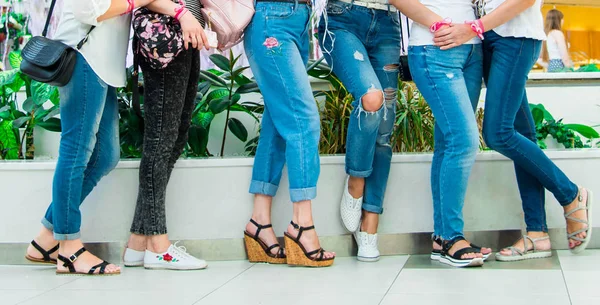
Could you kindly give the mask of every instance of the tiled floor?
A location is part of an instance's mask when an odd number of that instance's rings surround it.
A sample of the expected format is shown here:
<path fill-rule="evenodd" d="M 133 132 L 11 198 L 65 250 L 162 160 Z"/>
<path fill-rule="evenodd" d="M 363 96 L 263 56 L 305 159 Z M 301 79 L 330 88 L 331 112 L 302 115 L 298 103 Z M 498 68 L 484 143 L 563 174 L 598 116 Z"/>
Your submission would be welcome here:
<path fill-rule="evenodd" d="M 52 267 L 0 266 L 0 305 L 24 304 L 56 305 L 136 304 L 146 305 L 237 304 L 285 305 L 352 304 L 368 305 L 373 304 L 416 304 L 420 305 L 439 304 L 531 305 L 535 304 L 554 305 L 600 305 L 600 250 L 590 250 L 581 255 L 573 256 L 567 251 L 559 251 L 553 258 L 512 264 L 489 261 L 483 268 L 469 269 L 454 269 L 430 262 L 426 256 L 406 256 L 384 257 L 379 263 L 359 263 L 353 258 L 339 258 L 332 268 L 320 269 L 299 268 L 258 264 L 254 265 L 244 261 L 226 262 L 211 262 L 208 270 L 196 272 L 147 271 L 143 269 L 125 269 L 122 275 L 110 277 L 91 277 L 55 276 Z"/>

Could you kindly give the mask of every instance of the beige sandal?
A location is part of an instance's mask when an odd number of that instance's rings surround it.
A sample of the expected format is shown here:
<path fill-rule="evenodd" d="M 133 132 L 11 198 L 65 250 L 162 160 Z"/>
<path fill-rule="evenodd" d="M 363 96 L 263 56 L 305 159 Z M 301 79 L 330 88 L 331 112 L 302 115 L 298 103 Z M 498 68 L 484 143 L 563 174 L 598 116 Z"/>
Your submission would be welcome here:
<path fill-rule="evenodd" d="M 583 197 L 580 190 L 580 194 L 578 196 L 578 206 L 564 214 L 566 220 L 570 220 L 576 222 L 585 224 L 586 228 L 582 229 L 569 233 L 567 231 L 567 241 L 571 240 L 575 240 L 581 242 L 581 244 L 569 250 L 574 254 L 578 254 L 584 251 L 588 245 L 591 240 L 592 234 L 592 192 L 586 189 L 581 189 L 587 192 L 587 198 L 584 206 L 583 203 Z M 587 210 L 587 220 L 585 220 L 573 217 L 572 214 L 581 210 Z M 577 235 L 584 232 L 587 232 L 586 238 L 582 239 L 576 236 Z"/>
<path fill-rule="evenodd" d="M 500 251 L 495 256 L 497 261 L 508 262 L 520 261 L 530 259 L 534 259 L 547 258 L 552 256 L 552 250 L 537 250 L 536 242 L 545 240 L 549 240 L 549 236 L 538 238 L 532 238 L 524 234 L 522 238 L 523 240 L 525 252 L 514 246 L 504 248 L 511 251 L 511 255 L 502 255 Z M 528 246 L 528 240 L 532 246 L 531 250 Z"/>

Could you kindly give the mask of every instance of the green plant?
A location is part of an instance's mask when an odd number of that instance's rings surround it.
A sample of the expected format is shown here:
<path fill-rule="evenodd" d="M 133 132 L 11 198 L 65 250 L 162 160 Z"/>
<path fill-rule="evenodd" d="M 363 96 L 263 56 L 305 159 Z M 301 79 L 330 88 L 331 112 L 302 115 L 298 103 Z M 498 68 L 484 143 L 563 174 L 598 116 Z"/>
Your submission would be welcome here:
<path fill-rule="evenodd" d="M 550 135 L 559 143 L 563 145 L 567 148 L 588 148 L 592 146 L 588 143 L 584 144 L 579 134 L 589 140 L 600 138 L 600 135 L 592 127 L 580 124 L 564 124 L 561 119 L 557 121 L 545 108 L 542 104 L 530 104 L 530 106 L 536 127 L 538 144 L 543 149 L 547 148 L 547 144 L 545 142 L 546 138 Z"/>
<path fill-rule="evenodd" d="M 220 156 L 224 155 L 225 144 L 228 130 L 232 132 L 238 139 L 244 142 L 248 141 L 248 131 L 240 120 L 230 117 L 231 112 L 244 112 L 253 117 L 255 121 L 259 123 L 259 116 L 263 111 L 263 105 L 251 102 L 240 102 L 243 94 L 260 92 L 258 86 L 255 81 L 241 74 L 250 67 L 235 67 L 241 55 L 236 57 L 231 50 L 228 58 L 219 54 L 210 55 L 210 59 L 220 70 L 200 71 L 200 78 L 204 81 L 199 85 L 198 102 L 193 114 L 189 145 L 193 156 L 206 156 L 211 155 L 206 148 L 210 127 L 215 115 L 226 112 L 226 119 L 220 152 Z"/>
<path fill-rule="evenodd" d="M 433 115 L 428 105 L 413 83 L 400 82 L 397 97 L 396 121 L 392 139 L 392 145 L 394 152 L 429 152 L 433 151 L 434 143 L 434 127 L 435 125 Z"/>
<path fill-rule="evenodd" d="M 138 85 L 143 84 L 142 76 L 140 73 L 140 83 L 135 86 L 132 81 L 133 66 L 127 69 L 127 83 L 125 87 L 117 89 L 117 94 L 119 118 L 119 130 L 120 138 L 121 158 L 141 158 L 142 154 L 143 140 L 143 131 L 141 123 L 142 119 L 135 110 L 133 106 L 133 90 L 136 89 L 143 90 L 143 86 L 141 87 Z M 140 103 L 143 104 L 143 92 L 140 92 Z"/>

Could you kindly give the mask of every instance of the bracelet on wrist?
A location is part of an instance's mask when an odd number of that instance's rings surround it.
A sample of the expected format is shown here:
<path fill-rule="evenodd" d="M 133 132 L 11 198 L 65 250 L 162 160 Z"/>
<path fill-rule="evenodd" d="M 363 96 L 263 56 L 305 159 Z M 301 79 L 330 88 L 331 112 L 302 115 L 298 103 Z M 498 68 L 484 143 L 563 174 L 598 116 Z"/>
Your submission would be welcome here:
<path fill-rule="evenodd" d="M 434 23 L 430 26 L 430 32 L 433 33 L 437 32 L 438 30 L 444 26 L 448 26 L 452 24 L 452 19 L 448 18 L 446 18 L 442 20 Z"/>
<path fill-rule="evenodd" d="M 176 12 L 174 18 L 177 20 L 181 20 L 179 19 L 189 11 L 183 6 L 180 6 L 180 7 L 176 9 Z"/>
<path fill-rule="evenodd" d="M 128 4 L 127 10 L 121 15 L 126 15 L 130 13 L 134 10 L 135 7 L 134 0 L 126 0 Z"/>
<path fill-rule="evenodd" d="M 472 31 L 482 40 L 484 39 L 484 35 L 485 31 L 483 23 L 480 19 L 476 19 L 478 20 L 471 21 L 467 21 L 464 23 L 470 25 Z"/>

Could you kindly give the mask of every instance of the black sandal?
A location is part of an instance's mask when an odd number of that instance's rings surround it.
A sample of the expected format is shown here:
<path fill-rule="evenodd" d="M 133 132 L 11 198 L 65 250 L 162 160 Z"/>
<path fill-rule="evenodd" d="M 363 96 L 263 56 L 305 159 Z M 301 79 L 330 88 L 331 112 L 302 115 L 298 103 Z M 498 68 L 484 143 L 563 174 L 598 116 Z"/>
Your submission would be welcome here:
<path fill-rule="evenodd" d="M 430 259 L 435 261 L 439 261 L 442 255 L 442 250 L 432 249 L 430 256 Z M 470 243 L 470 247 L 477 249 L 480 254 L 481 252 L 483 256 L 483 260 L 486 261 L 489 257 L 491 254 L 491 252 L 487 254 L 482 253 L 481 250 L 483 248 L 472 243 Z M 441 247 L 443 247 L 443 240 L 438 236 L 436 236 L 432 235 L 432 241 L 434 242 Z"/>
<path fill-rule="evenodd" d="M 298 225 L 291 221 L 291 225 L 297 230 L 299 231 L 297 236 L 295 238 L 285 231 L 284 235 L 285 243 L 288 254 L 287 261 L 289 265 L 316 267 L 327 267 L 333 264 L 335 257 L 329 258 L 324 258 L 325 250 L 321 248 L 308 252 L 306 250 L 300 241 L 300 239 L 304 231 L 314 230 L 316 226 L 303 227 Z"/>
<path fill-rule="evenodd" d="M 116 275 L 120 274 L 120 270 L 115 272 L 109 273 L 105 273 L 105 269 L 110 263 L 105 261 L 92 267 L 87 273 L 83 272 L 80 272 L 75 269 L 74 263 L 78 258 L 82 254 L 88 250 L 83 247 L 74 254 L 67 258 L 59 254 L 57 259 L 63 262 L 63 267 L 67 267 L 69 271 L 61 271 L 57 270 L 56 273 L 59 274 L 84 275 Z M 99 273 L 94 273 L 99 267 Z"/>
<path fill-rule="evenodd" d="M 265 242 L 260 239 L 259 235 L 262 229 L 272 228 L 272 224 L 262 225 L 250 218 L 250 222 L 257 227 L 256 233 L 252 234 L 247 231 L 244 231 L 244 236 L 245 246 L 249 261 L 252 263 L 261 263 L 282 264 L 286 264 L 286 256 L 282 247 L 277 243 L 270 246 L 267 246 Z M 278 247 L 279 249 L 275 255 L 270 251 Z"/>
<path fill-rule="evenodd" d="M 485 263 L 483 258 L 469 258 L 465 259 L 461 258 L 464 254 L 473 253 L 480 253 L 480 250 L 471 246 L 469 247 L 458 250 L 452 255 L 449 254 L 449 250 L 458 242 L 461 241 L 466 240 L 464 237 L 460 236 L 448 241 L 444 241 L 442 250 L 441 255 L 440 262 L 454 267 L 468 267 L 481 266 Z"/>
<path fill-rule="evenodd" d="M 53 265 L 57 264 L 57 260 L 50 257 L 51 254 L 55 252 L 59 249 L 59 244 L 58 244 L 54 247 L 52 249 L 48 250 L 43 249 L 36 241 L 32 239 L 31 244 L 40 254 L 42 254 L 43 258 L 36 258 L 26 254 L 25 258 L 30 261 L 35 263 L 48 264 L 53 264 Z"/>

